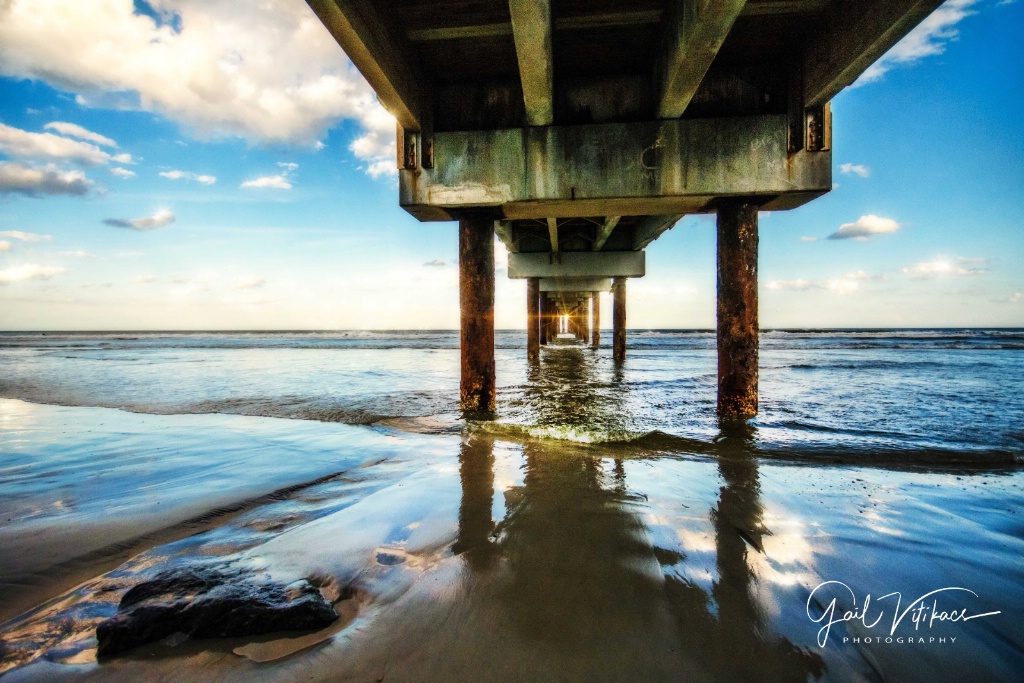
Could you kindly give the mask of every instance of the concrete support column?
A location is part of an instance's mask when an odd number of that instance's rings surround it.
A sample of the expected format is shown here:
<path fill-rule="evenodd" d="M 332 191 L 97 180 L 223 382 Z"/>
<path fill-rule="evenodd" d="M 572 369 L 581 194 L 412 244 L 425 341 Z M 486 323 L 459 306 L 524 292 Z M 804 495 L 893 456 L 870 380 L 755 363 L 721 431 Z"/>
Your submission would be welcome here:
<path fill-rule="evenodd" d="M 494 220 L 486 214 L 465 214 L 459 220 L 460 329 L 461 362 L 460 405 L 463 410 L 477 412 L 490 412 L 494 410 L 496 393 L 494 337 Z"/>
<path fill-rule="evenodd" d="M 540 345 L 539 322 L 538 318 L 540 293 L 539 292 L 539 278 L 534 277 L 527 279 L 527 355 L 529 360 L 533 361 L 539 359 Z"/>
<path fill-rule="evenodd" d="M 616 277 L 613 282 L 612 290 L 613 296 L 613 358 L 618 361 L 624 360 L 626 355 L 626 277 Z"/>
<path fill-rule="evenodd" d="M 717 220 L 717 271 L 718 414 L 724 417 L 750 417 L 756 415 L 758 408 L 758 361 L 759 339 L 757 274 L 758 246 L 758 206 L 742 200 L 730 200 L 719 205 Z"/>
<path fill-rule="evenodd" d="M 591 341 L 593 349 L 598 349 L 600 346 L 600 292 L 594 292 L 592 299 L 593 304 L 592 311 L 592 337 Z"/>
<path fill-rule="evenodd" d="M 543 346 L 548 343 L 549 333 L 549 320 L 550 316 L 549 303 L 545 295 L 541 294 L 538 297 L 539 338 L 539 344 Z"/>

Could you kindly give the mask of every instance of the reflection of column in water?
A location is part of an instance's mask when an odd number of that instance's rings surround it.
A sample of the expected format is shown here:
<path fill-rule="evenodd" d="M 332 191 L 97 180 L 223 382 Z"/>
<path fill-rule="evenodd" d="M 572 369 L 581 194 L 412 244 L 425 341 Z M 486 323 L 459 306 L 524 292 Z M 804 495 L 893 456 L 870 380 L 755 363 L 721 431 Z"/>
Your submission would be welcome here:
<path fill-rule="evenodd" d="M 657 565 L 646 538 L 646 527 L 621 488 L 604 472 L 601 459 L 574 453 L 557 444 L 525 445 L 526 472 L 523 486 L 510 488 L 506 493 L 508 514 L 501 524 L 501 550 L 507 574 L 499 599 L 511 622 L 524 637 L 544 642 L 546 647 L 564 648 L 573 657 L 591 656 L 630 659 L 638 648 L 650 650 L 660 641 L 669 653 L 671 625 L 665 622 L 666 612 L 658 607 L 662 593 Z"/>
<path fill-rule="evenodd" d="M 716 535 L 718 579 L 711 592 L 719 608 L 719 616 L 722 623 L 750 624 L 753 629 L 743 631 L 744 635 L 761 630 L 763 619 L 753 602 L 749 589 L 754 577 L 747 559 L 748 543 L 752 551 L 763 552 L 762 538 L 764 531 L 762 525 L 763 510 L 760 502 L 757 463 L 751 458 L 720 459 L 719 470 L 725 484 L 721 489 L 717 507 L 710 512 Z"/>
<path fill-rule="evenodd" d="M 616 460 L 607 473 L 600 458 L 572 451 L 563 444 L 526 444 L 524 484 L 504 491 L 507 513 L 499 525 L 500 541 L 492 540 L 491 506 L 494 489 L 492 440 L 473 436 L 462 444 L 460 463 L 463 493 L 455 552 L 464 553 L 469 570 L 493 576 L 492 588 L 478 594 L 478 605 L 527 642 L 543 643 L 545 650 L 612 671 L 631 670 L 662 679 L 671 672 L 688 671 L 694 679 L 803 681 L 825 671 L 820 656 L 773 637 L 752 595 L 753 574 L 746 554 L 762 547 L 763 525 L 756 460 L 739 458 L 719 462 L 723 484 L 716 508 L 711 512 L 716 538 L 718 579 L 709 594 L 670 568 L 687 559 L 673 549 L 652 546 L 642 503 L 627 489 L 624 463 Z"/>
<path fill-rule="evenodd" d="M 465 553 L 467 561 L 472 568 L 481 569 L 491 566 L 495 554 L 491 538 L 494 528 L 492 517 L 492 503 L 494 492 L 494 460 L 492 439 L 475 435 L 465 438 L 460 447 L 460 475 L 462 487 L 462 498 L 460 506 L 458 538 L 452 549 L 455 554 Z"/>
<path fill-rule="evenodd" d="M 804 681 L 809 674 L 818 677 L 824 670 L 824 664 L 817 654 L 800 649 L 785 639 L 773 639 L 767 627 L 765 616 L 752 593 L 753 584 L 757 579 L 748 560 L 748 552 L 764 553 L 763 537 L 771 532 L 764 528 L 757 460 L 753 456 L 737 454 L 719 459 L 719 471 L 724 481 L 716 508 L 711 512 L 716 538 L 718 579 L 712 588 L 712 595 L 718 607 L 718 628 L 710 648 L 719 664 L 730 677 Z"/>

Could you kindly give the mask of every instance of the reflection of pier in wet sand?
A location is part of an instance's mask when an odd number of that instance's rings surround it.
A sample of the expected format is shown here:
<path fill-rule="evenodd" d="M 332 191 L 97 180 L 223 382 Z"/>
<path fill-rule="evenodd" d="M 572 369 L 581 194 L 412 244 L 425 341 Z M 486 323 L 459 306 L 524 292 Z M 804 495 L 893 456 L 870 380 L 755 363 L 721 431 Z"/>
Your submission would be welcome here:
<path fill-rule="evenodd" d="M 580 457 L 553 457 L 540 446 L 525 446 L 523 484 L 502 491 L 507 512 L 500 521 L 492 521 L 493 475 L 493 441 L 475 437 L 464 442 L 460 456 L 463 492 L 456 549 L 464 553 L 469 571 L 482 573 L 480 582 L 491 587 L 486 596 L 519 639 L 555 652 L 567 661 L 581 660 L 580 676 L 610 676 L 610 680 L 665 680 L 687 675 L 693 680 L 741 680 L 753 676 L 782 681 L 803 681 L 824 671 L 821 657 L 773 633 L 763 607 L 757 603 L 747 553 L 763 551 L 757 540 L 763 532 L 756 464 L 750 461 L 724 463 L 719 467 L 725 483 L 712 514 L 717 573 L 710 593 L 674 573 L 673 567 L 686 562 L 685 553 L 674 544 L 662 548 L 645 522 L 641 496 L 629 490 L 622 461 Z"/>
<path fill-rule="evenodd" d="M 365 434 L 363 448 L 384 457 L 241 514 L 208 532 L 154 548 L 4 626 L 5 664 L 32 664 L 17 674 L 29 680 L 60 678 L 109 681 L 172 680 L 202 677 L 223 680 L 678 680 L 806 680 L 823 674 L 832 680 L 965 678 L 979 669 L 1009 678 L 1024 651 L 1024 631 L 1016 619 L 1023 605 L 1015 510 L 1024 506 L 1018 472 L 999 476 L 950 468 L 909 472 L 851 465 L 797 467 L 751 456 L 754 427 L 725 425 L 712 458 L 609 444 L 584 445 L 557 440 L 497 437 L 483 424 L 460 436 Z M 223 566 L 285 584 L 304 578 L 323 586 L 343 618 L 331 629 L 292 640 L 293 636 L 148 644 L 98 665 L 94 661 L 96 624 L 110 616 L 124 591 L 169 566 Z M 843 578 L 859 596 L 899 590 L 912 597 L 965 580 L 978 595 L 948 595 L 945 607 L 1002 614 L 970 622 L 937 624 L 926 635 L 958 639 L 956 648 L 869 647 L 849 639 L 881 634 L 856 623 L 834 625 L 826 648 L 817 644 L 818 629 L 805 610 L 819 616 L 823 606 L 807 601 L 815 585 Z M 539 378 L 579 379 L 575 387 L 593 387 L 593 355 L 577 344 L 547 355 L 564 361 L 537 372 Z M 581 399 L 615 414 L 620 408 L 597 390 L 548 394 L 546 409 L 571 414 Z M 50 408 L 36 406 L 42 430 Z M 909 621 L 898 635 L 914 631 Z"/>

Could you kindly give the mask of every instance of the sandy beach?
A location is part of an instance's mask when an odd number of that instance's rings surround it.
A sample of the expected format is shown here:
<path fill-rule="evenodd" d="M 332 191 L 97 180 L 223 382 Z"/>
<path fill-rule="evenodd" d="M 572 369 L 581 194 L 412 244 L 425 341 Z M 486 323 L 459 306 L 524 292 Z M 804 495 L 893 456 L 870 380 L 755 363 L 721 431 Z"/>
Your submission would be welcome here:
<path fill-rule="evenodd" d="M 496 425 L 414 420 L 373 427 L 233 415 L 147 415 L 106 408 L 58 407 L 7 399 L 0 402 L 5 467 L 2 541 L 3 679 L 22 680 L 607 680 L 966 680 L 984 670 L 986 680 L 1014 680 L 1022 664 L 1024 599 L 1022 473 L 1015 464 L 807 462 L 755 451 L 756 429 L 725 429 L 701 453 L 621 442 L 585 443 L 510 434 Z M 170 637 L 97 661 L 96 626 L 115 615 L 124 594 L 170 568 L 225 572 L 241 580 L 289 585 L 305 578 L 332 602 L 339 619 L 321 631 L 203 640 Z M 43 469 L 60 466 L 63 472 L 49 485 Z M 866 614 L 843 620 L 842 614 L 866 607 Z"/>

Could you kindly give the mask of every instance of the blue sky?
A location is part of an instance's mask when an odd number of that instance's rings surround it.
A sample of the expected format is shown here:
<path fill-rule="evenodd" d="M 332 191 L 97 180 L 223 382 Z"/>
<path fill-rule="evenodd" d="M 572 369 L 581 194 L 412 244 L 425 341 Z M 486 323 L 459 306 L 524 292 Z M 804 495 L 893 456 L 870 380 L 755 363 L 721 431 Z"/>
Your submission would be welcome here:
<path fill-rule="evenodd" d="M 226 0 L 163 0 L 146 5 L 125 0 L 38 3 L 17 0 L 0 8 L 0 329 L 267 329 L 456 328 L 458 321 L 456 225 L 418 222 L 397 207 L 392 121 L 302 0 L 281 0 L 243 8 Z M 834 191 L 798 210 L 761 215 L 761 326 L 1024 326 L 1024 139 L 1019 115 L 1024 106 L 1024 2 L 952 0 L 833 102 Z M 630 327 L 713 327 L 715 314 L 714 217 L 690 216 L 648 248 L 648 277 L 629 282 Z M 498 272 L 496 314 L 498 327 L 522 327 L 525 321 L 525 285 Z"/>

